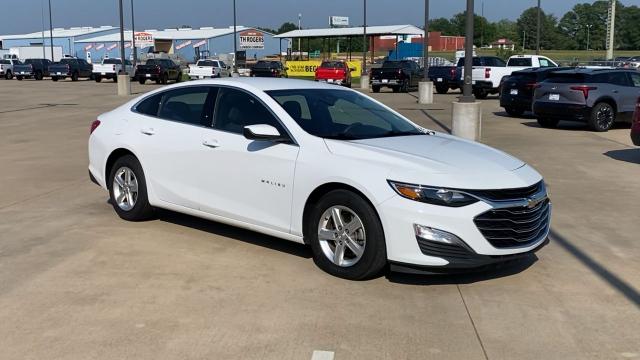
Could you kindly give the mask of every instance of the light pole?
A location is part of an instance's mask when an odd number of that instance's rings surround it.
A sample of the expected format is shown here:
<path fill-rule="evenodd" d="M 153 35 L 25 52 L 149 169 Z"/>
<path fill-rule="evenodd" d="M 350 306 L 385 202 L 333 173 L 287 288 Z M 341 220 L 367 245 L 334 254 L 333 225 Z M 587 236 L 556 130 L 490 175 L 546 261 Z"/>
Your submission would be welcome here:
<path fill-rule="evenodd" d="M 539 55 L 540 49 L 540 45 L 541 25 L 541 0 L 538 0 L 537 5 L 537 22 L 536 35 L 537 33 L 536 40 L 536 55 Z"/>
<path fill-rule="evenodd" d="M 429 10 L 430 2 L 429 0 L 425 0 L 424 19 L 423 53 L 423 79 L 419 82 L 418 95 L 418 103 L 423 104 L 433 104 L 433 83 L 429 79 L 428 75 L 429 67 L 429 48 L 428 50 L 429 45 L 428 36 L 429 32 L 429 28 L 428 24 L 429 20 Z"/>
<path fill-rule="evenodd" d="M 50 28 L 49 26 L 50 34 L 50 42 L 51 56 L 51 60 L 52 62 L 55 61 L 54 57 L 53 42 L 53 38 L 52 31 L 53 33 L 52 18 L 52 13 L 51 0 L 48 0 L 49 8 L 49 22 Z"/>
<path fill-rule="evenodd" d="M 301 60 L 302 60 L 301 49 L 301 37 L 298 37 L 298 59 Z M 301 30 L 301 21 L 302 15 L 300 12 L 298 15 L 298 30 Z"/>
<path fill-rule="evenodd" d="M 238 73 L 237 68 L 237 28 L 236 7 L 236 0 L 233 0 L 233 19 L 234 39 L 234 60 L 233 65 L 234 63 L 234 69 L 233 73 L 236 74 Z"/>
<path fill-rule="evenodd" d="M 367 0 L 364 0 L 363 13 L 363 45 L 362 64 L 362 68 L 360 78 L 360 85 L 361 89 L 368 90 L 369 88 L 369 75 L 367 74 L 366 57 L 368 48 L 367 33 Z"/>
<path fill-rule="evenodd" d="M 129 76 L 126 72 L 124 66 L 126 57 L 125 56 L 125 48 L 124 27 L 123 0 L 119 0 L 119 6 L 120 28 L 120 51 L 122 66 L 117 76 L 117 91 L 118 95 L 123 96 L 131 95 L 130 80 Z"/>
<path fill-rule="evenodd" d="M 589 50 L 590 40 L 590 31 L 593 26 L 592 24 L 587 24 L 589 25 L 585 25 L 587 31 L 586 48 L 587 52 Z"/>
<path fill-rule="evenodd" d="M 135 40 L 135 31 L 134 10 L 134 0 L 131 0 L 131 8 L 132 38 L 132 45 L 133 57 L 132 66 L 134 70 L 136 65 L 137 59 L 137 52 Z M 125 68 L 125 61 L 126 60 L 122 59 L 123 68 Z"/>
<path fill-rule="evenodd" d="M 45 32 L 44 13 L 44 4 L 43 0 L 41 0 L 41 15 L 42 35 L 42 45 L 43 59 L 46 59 L 45 40 Z"/>
<path fill-rule="evenodd" d="M 474 0 L 467 0 L 466 19 L 465 55 L 464 60 L 464 75 L 463 94 L 458 101 L 453 103 L 452 116 L 452 134 L 457 136 L 476 141 L 480 140 L 481 134 L 481 124 L 482 112 L 481 103 L 475 100 L 472 87 L 473 42 L 474 36 Z"/>

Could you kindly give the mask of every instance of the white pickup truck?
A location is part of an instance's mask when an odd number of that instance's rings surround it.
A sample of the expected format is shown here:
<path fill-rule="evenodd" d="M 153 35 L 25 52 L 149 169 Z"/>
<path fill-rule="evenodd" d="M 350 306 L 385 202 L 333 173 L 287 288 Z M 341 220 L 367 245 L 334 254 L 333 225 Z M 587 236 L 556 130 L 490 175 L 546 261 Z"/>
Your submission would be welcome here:
<path fill-rule="evenodd" d="M 195 65 L 189 65 L 189 75 L 190 79 L 202 79 L 206 78 L 227 77 L 232 76 L 228 66 L 221 60 L 211 59 L 204 59 L 202 60 L 198 60 Z"/>
<path fill-rule="evenodd" d="M 9 80 L 13 78 L 14 74 L 13 70 L 13 66 L 16 65 L 21 64 L 19 60 L 17 59 L 7 58 L 9 59 L 0 59 L 0 76 L 2 76 L 6 79 Z"/>
<path fill-rule="evenodd" d="M 547 57 L 535 55 L 517 55 L 509 58 L 506 63 L 502 59 L 492 56 L 481 56 L 473 58 L 472 84 L 475 97 L 479 99 L 484 99 L 490 94 L 495 94 L 499 93 L 502 83 L 506 77 L 511 75 L 512 72 L 529 68 L 552 67 L 557 67 L 558 65 Z M 464 66 L 464 58 L 461 58 L 458 63 L 458 67 Z M 462 75 L 461 80 L 464 81 L 464 68 L 461 71 Z"/>
<path fill-rule="evenodd" d="M 117 76 L 120 71 L 122 67 L 122 61 L 118 58 L 112 58 L 108 59 L 104 59 L 100 64 L 93 64 L 93 77 L 96 82 L 99 82 L 103 79 L 112 79 L 115 83 L 117 80 Z M 125 71 L 129 73 L 129 74 L 133 74 L 132 70 L 133 70 L 131 61 L 125 59 Z"/>

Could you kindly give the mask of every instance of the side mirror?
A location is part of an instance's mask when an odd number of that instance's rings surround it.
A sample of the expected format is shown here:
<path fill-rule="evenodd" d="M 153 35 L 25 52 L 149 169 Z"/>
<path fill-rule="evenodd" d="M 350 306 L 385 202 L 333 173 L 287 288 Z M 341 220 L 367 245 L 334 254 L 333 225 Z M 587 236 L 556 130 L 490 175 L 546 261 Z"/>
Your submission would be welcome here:
<path fill-rule="evenodd" d="M 259 124 L 255 125 L 248 125 L 243 128 L 243 134 L 245 138 L 250 140 L 265 141 L 270 141 L 277 142 L 282 141 L 286 139 L 276 128 L 270 125 L 264 124 Z"/>

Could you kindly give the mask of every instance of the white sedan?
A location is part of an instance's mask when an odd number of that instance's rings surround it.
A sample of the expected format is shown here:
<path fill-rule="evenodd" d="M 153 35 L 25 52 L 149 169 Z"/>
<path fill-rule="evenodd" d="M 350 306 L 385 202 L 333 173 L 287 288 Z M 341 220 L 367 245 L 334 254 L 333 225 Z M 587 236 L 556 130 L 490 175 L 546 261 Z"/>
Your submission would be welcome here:
<path fill-rule="evenodd" d="M 513 157 L 488 146 L 421 128 L 390 108 L 357 91 L 301 80 L 248 78 L 229 78 L 183 83 L 156 89 L 98 117 L 92 124 L 89 142 L 90 178 L 108 192 L 116 213 L 125 220 L 137 221 L 151 218 L 158 207 L 238 226 L 311 246 L 316 265 L 331 274 L 350 279 L 373 278 L 390 264 L 392 269 L 427 272 L 474 269 L 528 255 L 547 244 L 551 207 L 542 178 L 532 167 Z"/>

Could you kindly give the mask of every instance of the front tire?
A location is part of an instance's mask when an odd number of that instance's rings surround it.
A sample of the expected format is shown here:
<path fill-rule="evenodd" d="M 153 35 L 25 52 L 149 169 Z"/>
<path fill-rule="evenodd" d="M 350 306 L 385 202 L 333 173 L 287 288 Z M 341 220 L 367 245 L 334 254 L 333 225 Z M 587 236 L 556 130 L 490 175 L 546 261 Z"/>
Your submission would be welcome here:
<path fill-rule="evenodd" d="M 375 277 L 386 267 L 387 261 L 384 233 L 380 220 L 375 210 L 365 199 L 351 191 L 339 189 L 331 191 L 325 195 L 312 207 L 306 220 L 305 235 L 311 246 L 315 264 L 329 274 L 346 279 L 357 280 L 363 280 Z"/>
<path fill-rule="evenodd" d="M 145 176 L 143 170 L 137 158 L 132 155 L 126 155 L 116 160 L 110 172 L 108 180 L 110 199 L 112 205 L 118 216 L 127 221 L 140 221 L 150 219 L 153 215 L 153 207 L 149 204 Z"/>
<path fill-rule="evenodd" d="M 602 102 L 595 105 L 592 110 L 590 118 L 588 122 L 589 125 L 592 130 L 598 132 L 605 132 L 609 130 L 614 125 L 616 118 L 616 114 L 615 110 L 611 104 Z"/>
<path fill-rule="evenodd" d="M 9 69 L 5 74 L 5 79 L 7 80 L 11 80 L 13 78 L 13 74 Z"/>

